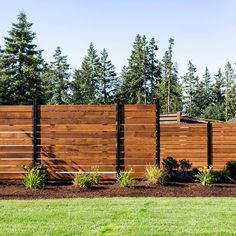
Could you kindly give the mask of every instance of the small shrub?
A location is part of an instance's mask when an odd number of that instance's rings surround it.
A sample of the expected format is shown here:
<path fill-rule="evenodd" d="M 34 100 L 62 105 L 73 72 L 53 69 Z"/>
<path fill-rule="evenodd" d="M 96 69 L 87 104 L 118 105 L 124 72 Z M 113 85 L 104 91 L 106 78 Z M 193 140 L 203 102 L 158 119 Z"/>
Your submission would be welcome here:
<path fill-rule="evenodd" d="M 219 170 L 215 171 L 217 170 L 213 171 L 212 175 L 213 174 L 215 182 L 218 182 L 223 183 L 228 181 L 229 171 L 225 169 L 221 170 Z"/>
<path fill-rule="evenodd" d="M 48 179 L 49 173 L 48 175 L 47 167 L 44 165 L 39 164 L 41 163 L 38 163 L 27 166 L 25 166 L 24 169 L 26 170 L 26 174 L 25 174 L 23 179 L 23 183 L 26 187 L 27 188 L 38 188 L 43 187 L 46 183 Z"/>
<path fill-rule="evenodd" d="M 183 170 L 189 170 L 192 166 L 192 165 L 189 160 L 185 159 L 181 159 L 183 160 L 179 160 L 180 165 L 179 163 L 179 165 L 182 171 Z"/>
<path fill-rule="evenodd" d="M 99 176 L 98 172 L 94 172 L 90 174 L 90 178 L 93 185 L 95 185 L 99 183 L 100 181 L 100 174 Z"/>
<path fill-rule="evenodd" d="M 173 170 L 178 168 L 179 166 L 178 162 L 172 157 L 169 156 L 164 159 L 163 160 L 162 164 L 164 169 L 168 171 L 169 172 Z"/>
<path fill-rule="evenodd" d="M 148 182 L 152 184 L 164 184 L 166 175 L 166 172 L 162 169 L 161 169 L 158 167 L 154 165 L 152 166 L 147 166 L 145 169 L 145 177 Z"/>
<path fill-rule="evenodd" d="M 135 182 L 133 178 L 130 177 L 131 172 L 132 174 L 132 169 L 130 169 L 129 172 L 127 172 L 121 171 L 117 177 L 118 178 L 116 178 L 120 186 L 124 187 L 128 187 Z"/>
<path fill-rule="evenodd" d="M 229 174 L 229 176 L 234 177 L 236 177 L 236 161 L 228 161 L 225 165 L 225 170 L 227 170 Z"/>
<path fill-rule="evenodd" d="M 79 173 L 75 175 L 73 182 L 73 184 L 82 188 L 87 188 L 91 187 L 91 186 L 99 183 L 100 179 L 100 174 L 99 176 L 98 172 L 89 173 L 89 174 L 83 172 L 79 172 Z"/>
<path fill-rule="evenodd" d="M 81 172 L 77 174 L 76 174 L 74 178 L 73 183 L 74 185 L 84 188 L 88 188 L 92 186 L 92 182 L 89 175 L 85 173 Z"/>
<path fill-rule="evenodd" d="M 200 173 L 200 169 L 198 168 L 193 168 L 192 171 L 192 175 L 194 176 Z"/>
<path fill-rule="evenodd" d="M 196 181 L 200 182 L 203 185 L 209 185 L 215 183 L 216 181 L 215 177 L 212 171 L 213 166 L 212 168 L 212 166 L 208 168 L 206 167 L 202 168 L 204 169 L 199 169 L 199 173 L 195 175 Z"/>

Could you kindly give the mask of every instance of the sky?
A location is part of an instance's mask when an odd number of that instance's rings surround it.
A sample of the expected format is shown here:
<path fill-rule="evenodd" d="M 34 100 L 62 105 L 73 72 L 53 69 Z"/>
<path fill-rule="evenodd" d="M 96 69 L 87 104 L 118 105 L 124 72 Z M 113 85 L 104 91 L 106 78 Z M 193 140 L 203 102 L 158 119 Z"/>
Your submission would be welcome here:
<path fill-rule="evenodd" d="M 44 49 L 43 56 L 47 61 L 52 61 L 56 46 L 60 46 L 64 55 L 68 56 L 68 61 L 73 69 L 80 67 L 83 59 L 87 52 L 88 46 L 92 41 L 99 55 L 105 47 L 109 54 L 109 57 L 119 73 L 123 66 L 127 64 L 127 60 L 130 55 L 135 36 L 138 34 L 145 34 L 148 38 L 155 37 L 159 49 L 157 54 L 159 60 L 161 60 L 168 45 L 168 41 L 171 36 L 176 41 L 173 50 L 173 58 L 178 64 L 179 72 L 182 76 L 186 71 L 188 62 L 190 59 L 197 69 L 200 76 L 203 74 L 206 66 L 209 68 L 211 74 L 215 74 L 220 67 L 223 69 L 228 60 L 235 65 L 236 61 L 236 19 L 235 15 L 236 5 L 236 0 L 66 0 L 8 0 L 1 3 L 0 26 L 0 46 L 4 47 L 4 37 L 8 35 L 8 32 L 11 28 L 12 23 L 17 22 L 17 16 L 22 9 L 28 15 L 28 21 L 33 23 L 32 30 L 36 33 L 35 42 L 39 49 Z"/>

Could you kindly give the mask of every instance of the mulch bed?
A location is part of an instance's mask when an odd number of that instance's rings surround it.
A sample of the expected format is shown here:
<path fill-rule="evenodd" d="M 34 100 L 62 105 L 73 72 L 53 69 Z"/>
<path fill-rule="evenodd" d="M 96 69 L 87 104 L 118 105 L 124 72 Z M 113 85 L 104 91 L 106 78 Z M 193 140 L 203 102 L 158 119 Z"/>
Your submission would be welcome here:
<path fill-rule="evenodd" d="M 144 182 L 139 182 L 133 186 L 128 188 L 124 188 L 120 187 L 117 183 L 113 182 L 104 182 L 100 184 L 89 189 L 82 189 L 71 184 L 65 183 L 51 183 L 41 189 L 27 189 L 23 186 L 21 182 L 17 181 L 5 181 L 0 183 L 0 199 L 35 199 L 70 198 L 84 198 L 107 197 L 236 197 L 236 184 L 216 184 L 209 186 L 202 186 L 197 183 L 170 183 L 164 186 L 151 186 Z"/>

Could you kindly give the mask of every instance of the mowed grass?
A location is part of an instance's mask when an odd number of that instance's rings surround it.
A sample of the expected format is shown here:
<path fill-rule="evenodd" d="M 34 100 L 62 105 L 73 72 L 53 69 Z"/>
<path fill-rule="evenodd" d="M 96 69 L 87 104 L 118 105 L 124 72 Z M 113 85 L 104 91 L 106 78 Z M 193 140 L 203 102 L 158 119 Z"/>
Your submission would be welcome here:
<path fill-rule="evenodd" d="M 18 200 L 4 200 L 0 201 L 0 235 L 86 235 L 183 235 L 236 235 L 236 198 L 215 198 L 210 198 L 108 198 L 86 199 L 35 200 L 28 201 Z"/>

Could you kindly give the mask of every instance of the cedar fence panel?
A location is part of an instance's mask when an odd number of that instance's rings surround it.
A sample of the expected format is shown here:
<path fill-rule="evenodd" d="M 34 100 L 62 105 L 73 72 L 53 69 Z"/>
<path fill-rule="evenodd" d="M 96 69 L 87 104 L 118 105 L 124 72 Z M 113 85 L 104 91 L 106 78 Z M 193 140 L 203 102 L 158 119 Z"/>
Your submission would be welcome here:
<path fill-rule="evenodd" d="M 32 106 L 23 106 L 21 105 L 15 106 L 0 106 L 0 179 L 16 179 L 21 178 L 24 171 L 23 167 L 31 163 L 32 157 Z"/>
<path fill-rule="evenodd" d="M 51 174 L 52 178 L 57 179 L 71 179 L 77 171 L 90 172 L 96 170 L 106 178 L 115 178 L 116 168 L 116 128 L 115 124 L 116 120 L 116 114 L 115 105 L 85 106 L 87 105 L 61 106 L 55 106 L 41 105 L 39 111 L 40 123 L 39 125 L 40 131 L 39 154 L 41 163 L 46 164 Z"/>
<path fill-rule="evenodd" d="M 156 119 L 155 104 L 151 104 L 147 105 L 123 105 L 123 116 L 121 120 L 122 131 L 121 138 L 121 152 L 122 158 L 121 156 L 122 169 L 125 171 L 133 170 L 132 176 L 140 178 L 144 176 L 145 166 L 148 165 L 154 165 L 156 156 L 156 146 L 155 125 Z"/>
<path fill-rule="evenodd" d="M 236 161 L 236 124 L 232 123 L 228 124 L 213 124 L 212 127 L 212 153 L 213 167 L 217 169 L 222 169 L 227 161 L 234 160 Z"/>
<path fill-rule="evenodd" d="M 103 178 L 115 178 L 117 171 L 117 144 L 116 105 L 39 105 L 38 110 L 37 137 L 37 160 L 47 165 L 53 179 L 70 179 L 79 171 L 89 172 L 96 169 L 101 173 Z M 188 158 L 194 167 L 202 167 L 211 162 L 216 169 L 222 169 L 227 161 L 236 159 L 236 124 L 212 124 L 210 134 L 206 124 L 172 124 L 160 123 L 160 151 L 161 161 L 168 156 L 172 156 L 178 160 Z M 144 177 L 145 165 L 156 165 L 157 153 L 157 131 L 156 107 L 154 103 L 147 105 L 121 105 L 120 113 L 119 146 L 119 164 L 120 170 L 128 171 L 132 168 L 134 177 Z M 24 173 L 23 166 L 32 163 L 33 149 L 32 139 L 33 134 L 32 125 L 32 105 L 12 105 L 6 106 L 0 105 L 0 179 L 20 179 Z M 209 134 L 211 138 L 209 143 Z"/>
<path fill-rule="evenodd" d="M 188 159 L 194 168 L 202 167 L 203 166 L 207 166 L 207 160 L 208 156 L 207 149 L 207 125 L 205 124 L 163 124 L 160 131 L 161 133 L 161 142 L 160 146 L 161 152 L 161 162 L 166 156 L 171 156 L 179 160 L 184 159 Z"/>

